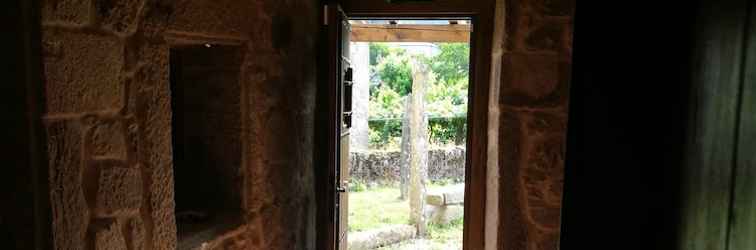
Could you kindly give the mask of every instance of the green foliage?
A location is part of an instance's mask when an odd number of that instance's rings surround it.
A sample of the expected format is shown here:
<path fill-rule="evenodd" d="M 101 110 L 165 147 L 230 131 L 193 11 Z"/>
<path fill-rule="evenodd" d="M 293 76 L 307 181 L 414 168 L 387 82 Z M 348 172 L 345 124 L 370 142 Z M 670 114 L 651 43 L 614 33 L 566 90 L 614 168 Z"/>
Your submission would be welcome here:
<path fill-rule="evenodd" d="M 383 43 L 369 43 L 369 49 L 370 65 L 373 66 L 377 65 L 378 63 L 381 59 L 386 57 L 390 52 L 389 46 L 387 44 Z"/>
<path fill-rule="evenodd" d="M 366 190 L 368 186 L 361 181 L 356 179 L 351 179 L 353 180 L 350 180 L 348 188 L 350 192 L 361 192 Z"/>
<path fill-rule="evenodd" d="M 466 136 L 466 130 L 467 120 L 465 116 L 459 117 L 433 117 L 429 118 L 429 143 L 436 145 L 464 145 Z M 369 144 L 374 149 L 385 149 L 398 148 L 401 143 L 402 123 L 401 118 L 388 118 L 386 119 L 372 119 L 368 121 L 369 129 Z"/>
<path fill-rule="evenodd" d="M 384 58 L 381 61 L 376 67 L 377 74 L 381 82 L 381 86 L 387 86 L 392 90 L 402 96 L 405 96 L 411 92 L 412 84 L 412 71 L 410 61 L 410 57 L 402 50 L 396 49 L 398 50 L 393 50 Z"/>
<path fill-rule="evenodd" d="M 432 144 L 464 144 L 468 101 L 469 69 L 469 45 L 465 43 L 443 43 L 437 45 L 440 51 L 437 55 L 430 57 L 415 56 L 417 60 L 421 60 L 430 65 L 432 71 L 426 91 L 426 112 L 430 118 L 429 123 L 429 139 Z M 370 138 L 371 146 L 378 148 L 385 148 L 397 146 L 401 137 L 401 118 L 404 111 L 404 98 L 411 92 L 412 84 L 412 77 L 411 56 L 404 49 L 380 43 L 370 43 L 371 69 L 374 81 L 371 85 L 369 110 L 370 124 Z"/>
<path fill-rule="evenodd" d="M 401 141 L 401 130 L 402 128 L 401 119 L 395 118 L 389 118 L 387 119 L 374 119 L 368 121 L 369 129 L 369 144 L 374 149 L 384 149 L 399 148 Z"/>
<path fill-rule="evenodd" d="M 460 117 L 447 117 L 429 118 L 429 139 L 431 144 L 440 145 L 464 145 L 466 136 L 466 131 L 467 119 L 464 115 Z"/>
<path fill-rule="evenodd" d="M 379 87 L 377 91 L 375 92 L 375 96 L 371 98 L 368 109 L 370 114 L 369 114 L 371 119 L 375 119 L 394 118 L 398 117 L 402 113 L 403 107 L 403 97 L 398 93 L 388 86 L 384 85 Z"/>
<path fill-rule="evenodd" d="M 438 117 L 448 117 L 463 116 L 467 114 L 468 86 L 467 76 L 465 77 L 454 84 L 431 84 L 426 91 L 426 110 L 431 116 Z"/>
<path fill-rule="evenodd" d="M 466 43 L 442 43 L 438 45 L 441 52 L 432 59 L 430 64 L 433 71 L 438 77 L 439 82 L 447 84 L 455 84 L 462 80 L 467 78 L 469 74 L 469 64 L 470 46 Z"/>

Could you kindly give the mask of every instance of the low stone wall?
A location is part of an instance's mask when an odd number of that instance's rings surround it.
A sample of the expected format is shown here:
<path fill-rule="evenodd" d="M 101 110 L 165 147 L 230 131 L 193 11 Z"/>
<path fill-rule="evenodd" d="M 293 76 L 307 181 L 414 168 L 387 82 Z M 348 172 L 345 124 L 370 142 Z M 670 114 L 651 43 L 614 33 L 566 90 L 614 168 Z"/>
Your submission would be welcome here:
<path fill-rule="evenodd" d="M 356 151 L 350 153 L 350 173 L 351 179 L 363 183 L 370 185 L 397 185 L 400 180 L 400 161 L 401 151 Z M 437 148 L 429 150 L 428 155 L 428 176 L 431 181 L 441 181 L 450 180 L 456 182 L 460 182 L 464 181 L 465 147 L 447 147 L 445 148 Z"/>

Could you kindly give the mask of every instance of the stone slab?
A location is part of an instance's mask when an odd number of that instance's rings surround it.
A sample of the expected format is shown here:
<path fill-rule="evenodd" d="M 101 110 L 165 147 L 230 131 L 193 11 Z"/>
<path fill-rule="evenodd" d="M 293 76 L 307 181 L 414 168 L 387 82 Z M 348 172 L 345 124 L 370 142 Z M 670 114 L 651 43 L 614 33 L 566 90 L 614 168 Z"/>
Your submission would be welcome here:
<path fill-rule="evenodd" d="M 384 246 L 390 245 L 414 238 L 416 234 L 416 229 L 414 226 L 406 225 L 393 225 L 362 232 L 349 233 L 347 237 L 348 239 L 348 250 L 366 250 L 378 248 Z"/>
<path fill-rule="evenodd" d="M 464 217 L 464 205 L 450 205 L 448 206 L 427 206 L 426 216 L 428 216 L 430 223 L 442 225 L 446 225 L 451 223 L 451 222 Z"/>
<path fill-rule="evenodd" d="M 458 205 L 464 203 L 464 184 L 459 184 L 451 186 L 445 187 L 437 189 L 431 190 L 430 189 L 426 195 L 426 200 L 427 204 L 437 206 Z"/>

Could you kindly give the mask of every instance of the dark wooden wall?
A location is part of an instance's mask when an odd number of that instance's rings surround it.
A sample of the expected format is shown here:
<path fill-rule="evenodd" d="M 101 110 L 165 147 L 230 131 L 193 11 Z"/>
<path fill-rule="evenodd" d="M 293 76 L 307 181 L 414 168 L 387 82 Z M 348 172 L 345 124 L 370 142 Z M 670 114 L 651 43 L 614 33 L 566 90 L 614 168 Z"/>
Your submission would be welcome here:
<path fill-rule="evenodd" d="M 741 160 L 753 157 L 756 153 L 752 134 L 755 127 L 746 123 L 753 120 L 754 113 L 744 113 L 754 108 L 748 107 L 748 102 L 753 103 L 752 97 L 743 98 L 746 90 L 752 91 L 752 81 L 745 81 L 746 70 L 752 71 L 755 66 L 746 64 L 749 27 L 750 0 L 734 0 L 729 1 L 707 1 L 700 4 L 697 15 L 693 70 L 689 128 L 683 186 L 681 237 L 680 242 L 683 249 L 699 250 L 754 249 L 752 228 L 751 234 L 744 237 L 750 227 L 756 226 L 756 220 L 746 220 L 749 215 L 753 218 L 753 205 L 748 212 L 747 206 L 756 200 L 753 191 L 756 186 L 744 187 L 755 175 L 748 175 L 756 165 Z"/>
<path fill-rule="evenodd" d="M 2 126 L 0 130 L 0 151 L 3 155 L 2 170 L 0 177 L 0 243 L 3 249 L 50 249 L 49 218 L 50 209 L 45 185 L 47 173 L 43 163 L 45 159 L 40 157 L 42 149 L 39 142 L 39 133 L 41 129 L 41 122 L 38 118 L 41 97 L 40 62 L 39 26 L 37 1 L 21 0 L 2 1 L 0 21 L 6 29 L 0 42 L 3 50 L 0 60 L 0 69 L 3 79 L 0 89 L 0 119 Z"/>
<path fill-rule="evenodd" d="M 756 249 L 756 141 L 756 3 L 747 0 L 701 1 L 667 1 L 650 5 L 623 5 L 618 9 L 615 3 L 578 3 L 576 14 L 574 63 L 569 121 L 561 249 L 636 249 L 733 250 Z"/>
<path fill-rule="evenodd" d="M 756 3 L 751 2 L 745 37 L 746 41 L 743 63 L 743 80 L 741 88 L 741 96 L 737 151 L 734 173 L 732 210 L 730 220 L 729 250 L 750 249 L 756 249 Z"/>

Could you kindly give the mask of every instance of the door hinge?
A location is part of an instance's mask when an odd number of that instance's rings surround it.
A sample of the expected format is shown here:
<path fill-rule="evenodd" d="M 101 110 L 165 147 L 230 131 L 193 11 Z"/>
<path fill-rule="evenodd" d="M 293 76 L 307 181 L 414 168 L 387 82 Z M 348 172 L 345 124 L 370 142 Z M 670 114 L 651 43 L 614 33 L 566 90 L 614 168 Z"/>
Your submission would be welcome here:
<path fill-rule="evenodd" d="M 328 5 L 324 5 L 323 8 L 323 24 L 324 26 L 328 26 L 328 25 L 329 16 Z"/>

